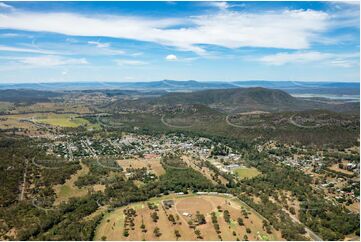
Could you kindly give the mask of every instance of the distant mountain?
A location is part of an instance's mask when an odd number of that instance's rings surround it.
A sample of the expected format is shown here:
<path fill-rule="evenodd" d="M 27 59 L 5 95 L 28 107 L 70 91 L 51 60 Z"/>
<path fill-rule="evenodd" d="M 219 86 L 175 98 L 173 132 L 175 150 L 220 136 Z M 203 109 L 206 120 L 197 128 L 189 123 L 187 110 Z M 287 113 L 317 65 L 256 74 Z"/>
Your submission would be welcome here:
<path fill-rule="evenodd" d="M 0 84 L 0 89 L 24 89 L 47 90 L 106 90 L 118 89 L 122 90 L 155 91 L 181 92 L 214 89 L 224 89 L 244 87 L 260 87 L 284 90 L 291 94 L 321 94 L 344 95 L 360 95 L 360 90 L 359 83 L 329 82 L 304 82 L 282 81 L 253 80 L 247 81 L 223 82 L 201 82 L 193 80 L 185 81 L 163 80 L 162 81 L 146 82 L 70 82 L 46 83 L 12 84 Z"/>
<path fill-rule="evenodd" d="M 330 103 L 317 101 L 307 100 L 300 98 L 296 98 L 281 90 L 253 87 L 251 88 L 241 88 L 225 89 L 205 90 L 192 92 L 174 93 L 170 93 L 159 97 L 149 98 L 143 98 L 136 100 L 119 101 L 113 104 L 113 108 L 122 107 L 148 109 L 155 106 L 173 106 L 178 105 L 201 104 L 221 111 L 233 113 L 234 112 L 259 111 L 277 112 L 284 111 L 295 111 L 317 109 L 325 109 L 333 111 L 341 111 L 345 110 L 349 111 L 353 111 L 359 104 L 348 105 L 343 103 Z"/>

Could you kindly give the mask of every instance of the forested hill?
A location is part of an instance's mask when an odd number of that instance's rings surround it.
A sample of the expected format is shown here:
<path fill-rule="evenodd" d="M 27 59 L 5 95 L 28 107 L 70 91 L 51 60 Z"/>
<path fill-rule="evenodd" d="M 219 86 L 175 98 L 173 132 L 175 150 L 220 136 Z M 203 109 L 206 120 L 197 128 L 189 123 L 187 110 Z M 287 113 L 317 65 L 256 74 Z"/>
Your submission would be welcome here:
<path fill-rule="evenodd" d="M 185 92 L 169 93 L 160 97 L 148 98 L 142 98 L 137 100 L 127 101 L 120 101 L 116 102 L 112 105 L 114 109 L 118 106 L 135 107 L 143 107 L 168 105 L 191 104 L 202 104 L 222 111 L 231 112 L 262 111 L 274 112 L 287 111 L 294 111 L 318 109 L 324 109 L 332 111 L 345 111 L 350 112 L 358 110 L 359 104 L 357 103 L 345 103 L 329 102 L 325 101 L 321 102 L 317 100 L 312 101 L 294 97 L 285 92 L 280 90 L 257 87 L 253 87 L 251 88 L 219 89 L 198 91 L 194 92 Z"/>
<path fill-rule="evenodd" d="M 48 91 L 43 91 L 28 89 L 8 89 L 4 90 L 0 90 L 0 101 L 6 102 L 23 103 L 30 103 L 43 102 L 47 102 L 51 100 L 49 99 L 63 95 L 60 93 Z"/>

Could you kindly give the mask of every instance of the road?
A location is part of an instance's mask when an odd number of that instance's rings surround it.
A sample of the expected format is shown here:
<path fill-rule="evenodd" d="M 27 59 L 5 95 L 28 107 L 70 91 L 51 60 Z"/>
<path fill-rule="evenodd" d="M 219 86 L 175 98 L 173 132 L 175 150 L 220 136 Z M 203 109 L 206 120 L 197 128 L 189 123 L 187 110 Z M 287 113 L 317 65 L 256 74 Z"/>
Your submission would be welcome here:
<path fill-rule="evenodd" d="M 24 172 L 23 177 L 23 181 L 21 187 L 21 191 L 19 200 L 21 201 L 24 200 L 24 197 L 26 185 L 26 181 L 28 166 L 29 161 L 26 159 L 25 163 L 26 163 Z"/>
<path fill-rule="evenodd" d="M 305 128 L 309 129 L 322 127 L 324 125 L 317 124 L 313 126 L 307 126 L 301 125 L 297 123 L 293 120 L 293 117 L 297 114 L 292 115 L 289 119 L 289 122 L 293 125 L 300 128 Z"/>
<path fill-rule="evenodd" d="M 165 116 L 164 114 L 161 118 L 161 122 L 165 125 L 172 128 L 188 128 L 192 127 L 192 125 L 184 126 L 173 125 L 169 124 L 164 120 Z"/>
<path fill-rule="evenodd" d="M 257 128 L 257 126 L 246 126 L 238 125 L 234 124 L 229 121 L 229 115 L 227 115 L 226 118 L 226 123 L 231 126 L 239 128 L 245 128 L 250 129 Z"/>
<path fill-rule="evenodd" d="M 296 216 L 292 214 L 287 210 L 283 208 L 282 210 L 288 214 L 293 221 L 300 224 L 304 226 L 306 231 L 310 236 L 312 240 L 317 241 L 322 241 L 324 240 L 320 237 L 314 232 L 309 228 L 305 226 L 302 222 L 300 222 Z"/>

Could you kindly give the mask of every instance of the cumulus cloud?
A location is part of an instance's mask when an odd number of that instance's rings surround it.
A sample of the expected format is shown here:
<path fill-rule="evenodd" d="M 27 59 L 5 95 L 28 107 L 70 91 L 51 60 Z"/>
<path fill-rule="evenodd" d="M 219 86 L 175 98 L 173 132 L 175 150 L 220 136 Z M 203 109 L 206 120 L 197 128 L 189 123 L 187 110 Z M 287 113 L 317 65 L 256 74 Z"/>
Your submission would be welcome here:
<path fill-rule="evenodd" d="M 171 55 L 167 55 L 165 58 L 166 60 L 171 61 L 176 61 L 177 60 L 177 56 L 173 54 L 169 54 Z"/>
<path fill-rule="evenodd" d="M 298 51 L 296 52 L 282 52 L 270 55 L 263 56 L 259 59 L 260 61 L 270 65 L 274 65 L 278 66 L 288 64 L 303 63 L 301 64 L 307 63 L 316 62 L 320 63 L 321 62 L 330 64 L 335 66 L 342 67 L 350 67 L 357 63 L 358 53 L 341 54 L 331 53 L 326 53 L 315 51 Z"/>
<path fill-rule="evenodd" d="M 43 31 L 64 34 L 70 36 L 93 36 L 123 38 L 151 42 L 163 45 L 175 47 L 180 50 L 196 52 L 201 55 L 205 53 L 204 45 L 214 45 L 228 48 L 251 47 L 258 47 L 292 49 L 301 49 L 308 48 L 317 36 L 328 30 L 329 15 L 325 12 L 312 10 L 285 10 L 255 13 L 237 12 L 226 10 L 212 14 L 181 18 L 161 18 L 157 19 L 133 16 L 133 17 L 116 15 L 112 16 L 91 16 L 72 13 L 40 13 L 15 11 L 0 15 L 0 28 L 4 28 L 31 31 Z M 225 7 L 227 3 L 216 3 Z"/>

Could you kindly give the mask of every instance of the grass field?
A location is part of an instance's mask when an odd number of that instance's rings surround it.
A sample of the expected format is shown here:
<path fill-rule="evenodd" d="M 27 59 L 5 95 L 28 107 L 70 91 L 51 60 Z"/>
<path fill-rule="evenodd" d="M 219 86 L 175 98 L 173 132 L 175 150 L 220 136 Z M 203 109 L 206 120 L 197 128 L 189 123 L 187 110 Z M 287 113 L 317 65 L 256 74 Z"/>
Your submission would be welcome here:
<path fill-rule="evenodd" d="M 160 158 L 152 158 L 148 159 L 144 158 L 140 158 L 136 159 L 133 159 L 117 160 L 117 163 L 125 170 L 128 168 L 134 168 L 138 169 L 143 168 L 147 168 L 147 169 L 152 171 L 158 176 L 159 176 L 165 173 L 165 171 L 163 167 L 160 162 Z"/>
<path fill-rule="evenodd" d="M 103 239 L 110 240 L 122 240 L 131 241 L 135 240 L 139 241 L 144 240 L 177 240 L 174 231 L 178 230 L 181 236 L 178 240 L 198 240 L 194 229 L 190 227 L 189 222 L 195 223 L 196 213 L 198 211 L 205 216 L 206 222 L 207 223 L 195 226 L 202 236 L 201 240 L 220 240 L 211 220 L 211 213 L 215 211 L 220 229 L 220 235 L 223 240 L 234 240 L 238 239 L 243 240 L 245 234 L 251 240 L 282 240 L 280 233 L 273 229 L 271 234 L 267 234 L 262 227 L 262 223 L 263 219 L 251 209 L 244 205 L 238 200 L 224 196 L 212 195 L 197 195 L 193 194 L 183 195 L 179 195 L 171 194 L 171 195 L 150 199 L 149 201 L 130 204 L 129 206 L 119 208 L 106 214 L 98 226 L 95 235 L 94 239 L 99 240 Z M 123 236 L 125 218 L 124 211 L 127 207 L 135 209 L 137 214 L 134 218 L 134 227 L 129 230 L 129 236 Z M 163 200 L 174 200 L 174 205 L 170 208 L 165 208 L 163 204 Z M 228 210 L 231 218 L 228 224 L 223 217 L 223 210 Z M 150 216 L 155 210 L 159 218 L 155 223 Z M 147 204 L 149 202 L 158 206 L 157 210 L 150 209 Z M 157 226 L 160 230 L 161 235 L 158 238 L 153 232 Z M 244 226 L 238 225 L 237 218 L 243 218 Z M 169 215 L 173 215 L 176 223 L 172 223 L 168 218 Z M 140 228 L 143 222 L 147 231 L 145 232 Z M 245 217 L 241 210 L 246 210 L 248 218 Z M 247 228 L 251 230 L 248 234 L 246 231 Z M 221 210 L 218 210 L 218 205 Z"/>
<path fill-rule="evenodd" d="M 44 113 L 30 113 L 28 114 L 16 114 L 12 115 L 0 116 L 0 118 L 5 119 L 0 122 L 0 124 L 5 124 L 9 123 L 12 124 L 17 127 L 22 127 L 22 123 L 23 124 L 27 122 L 22 122 L 20 121 L 24 119 L 31 120 L 32 122 L 46 124 L 54 126 L 65 127 L 77 127 L 81 125 L 84 125 L 95 126 L 90 124 L 88 120 L 78 117 L 74 114 L 66 114 Z"/>
<path fill-rule="evenodd" d="M 240 179 L 251 178 L 252 178 L 261 174 L 256 168 L 241 167 L 241 168 L 236 169 L 235 168 L 234 173 L 237 174 Z"/>

